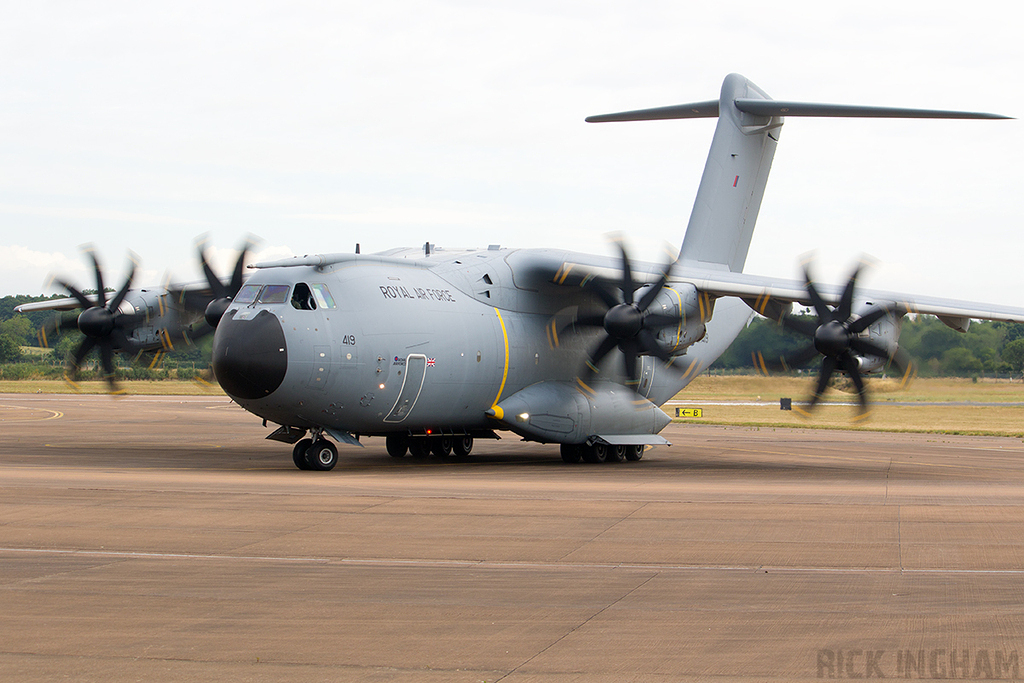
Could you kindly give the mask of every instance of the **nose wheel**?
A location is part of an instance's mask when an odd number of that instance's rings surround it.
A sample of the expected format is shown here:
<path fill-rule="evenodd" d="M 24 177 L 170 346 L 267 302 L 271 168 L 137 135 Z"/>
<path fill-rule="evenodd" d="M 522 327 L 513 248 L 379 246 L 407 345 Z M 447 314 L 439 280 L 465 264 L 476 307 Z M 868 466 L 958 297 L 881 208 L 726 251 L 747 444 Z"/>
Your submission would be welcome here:
<path fill-rule="evenodd" d="M 294 464 L 301 470 L 329 471 L 334 468 L 338 461 L 338 450 L 334 444 L 318 435 L 315 439 L 302 439 L 294 445 L 292 455 Z"/>

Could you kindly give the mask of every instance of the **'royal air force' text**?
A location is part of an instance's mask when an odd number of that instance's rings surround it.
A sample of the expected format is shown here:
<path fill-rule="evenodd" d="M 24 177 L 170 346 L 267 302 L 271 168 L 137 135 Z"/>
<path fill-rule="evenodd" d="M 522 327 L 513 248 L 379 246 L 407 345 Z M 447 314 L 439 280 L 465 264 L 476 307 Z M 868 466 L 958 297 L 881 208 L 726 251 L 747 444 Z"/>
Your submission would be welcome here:
<path fill-rule="evenodd" d="M 449 290 L 444 290 L 415 288 L 409 289 L 405 287 L 395 286 L 380 286 L 380 290 L 385 299 L 407 299 L 430 300 L 442 302 L 455 302 L 456 300 Z"/>

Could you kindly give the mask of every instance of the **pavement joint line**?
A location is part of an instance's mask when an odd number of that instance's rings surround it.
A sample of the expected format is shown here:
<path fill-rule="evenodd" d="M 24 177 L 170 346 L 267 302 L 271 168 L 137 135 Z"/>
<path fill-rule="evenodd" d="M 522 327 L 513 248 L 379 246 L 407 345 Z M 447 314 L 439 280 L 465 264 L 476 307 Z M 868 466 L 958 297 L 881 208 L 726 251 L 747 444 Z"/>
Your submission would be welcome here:
<path fill-rule="evenodd" d="M 656 571 L 653 575 L 649 576 L 625 593 L 606 605 L 566 632 L 516 666 L 496 681 L 497 683 L 514 674 L 550 650 L 568 637 L 586 626 L 592 621 L 645 586 L 659 575 Z"/>
<path fill-rule="evenodd" d="M 464 567 L 498 569 L 599 570 L 671 571 L 708 571 L 774 573 L 895 574 L 963 574 L 1024 575 L 1024 569 L 914 568 L 886 567 L 799 567 L 760 565 L 695 565 L 543 562 L 513 562 L 478 560 L 441 560 L 409 558 L 347 558 L 231 555 L 220 554 L 164 553 L 153 552 L 0 547 L 0 553 L 112 557 L 148 559 L 182 559 L 304 563 L 325 565 L 329 564 L 375 566 L 417 566 L 447 568 L 460 568 Z"/>

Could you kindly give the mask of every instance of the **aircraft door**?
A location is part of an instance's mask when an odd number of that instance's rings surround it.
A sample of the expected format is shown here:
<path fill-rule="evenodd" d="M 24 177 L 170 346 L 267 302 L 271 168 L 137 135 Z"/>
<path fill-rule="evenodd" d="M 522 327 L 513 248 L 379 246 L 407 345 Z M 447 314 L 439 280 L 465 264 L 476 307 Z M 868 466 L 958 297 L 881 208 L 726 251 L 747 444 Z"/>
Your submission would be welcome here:
<path fill-rule="evenodd" d="M 388 415 L 384 418 L 384 422 L 391 423 L 400 423 L 407 418 L 415 406 L 421 392 L 426 374 L 427 364 L 427 357 L 422 354 L 409 354 L 406 359 L 403 384 L 398 399 Z"/>

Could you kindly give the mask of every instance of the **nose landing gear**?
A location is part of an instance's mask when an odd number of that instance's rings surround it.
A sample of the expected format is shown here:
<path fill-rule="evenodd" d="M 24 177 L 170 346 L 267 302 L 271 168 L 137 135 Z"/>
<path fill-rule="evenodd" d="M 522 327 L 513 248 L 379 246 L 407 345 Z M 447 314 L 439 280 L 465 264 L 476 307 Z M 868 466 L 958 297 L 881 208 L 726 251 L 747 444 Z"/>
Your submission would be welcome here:
<path fill-rule="evenodd" d="M 313 438 L 302 439 L 294 445 L 292 455 L 294 464 L 301 470 L 329 471 L 334 468 L 338 461 L 338 451 L 336 446 L 320 434 L 315 434 Z"/>

